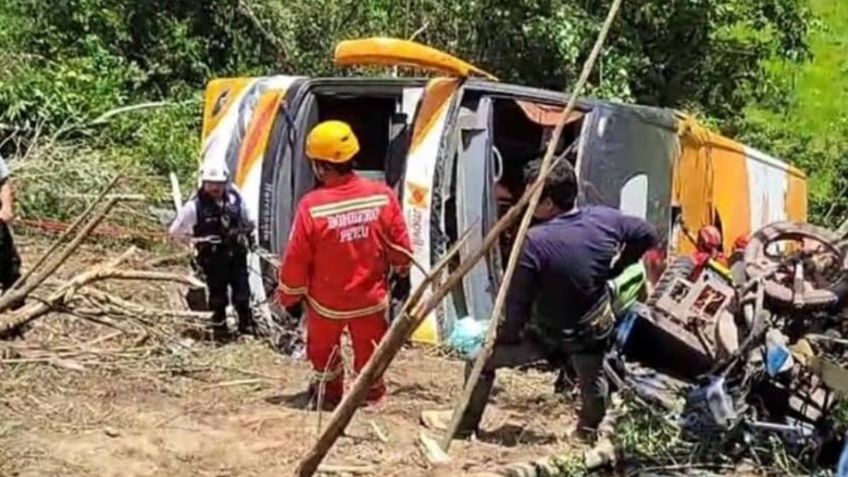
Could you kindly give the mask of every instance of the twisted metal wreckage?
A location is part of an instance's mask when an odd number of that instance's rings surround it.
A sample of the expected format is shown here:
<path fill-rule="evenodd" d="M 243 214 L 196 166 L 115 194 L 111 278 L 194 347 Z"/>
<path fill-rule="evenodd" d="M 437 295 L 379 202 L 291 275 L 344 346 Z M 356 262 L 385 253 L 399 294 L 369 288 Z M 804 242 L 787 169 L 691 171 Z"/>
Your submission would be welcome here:
<path fill-rule="evenodd" d="M 745 250 L 730 259 L 730 269 L 713 264 L 690 281 L 687 276 L 693 265 L 689 257 L 681 256 L 666 271 L 647 304 L 635 303 L 630 314 L 618 326 L 615 342 L 604 369 L 619 389 L 628 389 L 646 403 L 662 408 L 679 422 L 683 438 L 709 444 L 733 461 L 748 457 L 763 436 L 776 435 L 799 462 L 809 467 L 833 467 L 843 452 L 845 424 L 837 419 L 837 403 L 848 391 L 848 342 L 845 338 L 844 305 L 848 292 L 848 242 L 830 230 L 804 223 L 777 222 L 755 232 Z"/>

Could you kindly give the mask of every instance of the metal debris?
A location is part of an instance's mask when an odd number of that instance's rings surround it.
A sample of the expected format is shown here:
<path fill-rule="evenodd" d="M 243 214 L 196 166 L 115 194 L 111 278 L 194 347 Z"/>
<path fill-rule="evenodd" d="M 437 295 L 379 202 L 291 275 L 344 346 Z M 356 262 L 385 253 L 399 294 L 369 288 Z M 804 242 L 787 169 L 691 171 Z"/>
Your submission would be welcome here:
<path fill-rule="evenodd" d="M 769 440 L 776 438 L 792 456 L 809 469 L 848 467 L 848 452 L 845 441 L 847 421 L 837 415 L 837 404 L 848 392 L 848 329 L 845 325 L 844 303 L 848 297 L 848 250 L 834 233 L 808 224 L 778 223 L 767 226 L 753 235 L 744 255 L 744 276 L 716 273 L 708 267 L 697 277 L 663 277 L 666 285 L 647 301 L 651 306 L 636 304 L 620 325 L 614 349 L 609 353 L 606 370 L 614 384 L 629 388 L 646 401 L 661 406 L 678 416 L 683 439 L 724 449 L 727 457 L 749 458 Z M 669 404 L 682 395 L 686 403 L 678 413 Z M 646 367 L 654 372 L 650 380 L 643 379 Z M 769 454 L 754 457 L 754 461 L 769 461 Z"/>

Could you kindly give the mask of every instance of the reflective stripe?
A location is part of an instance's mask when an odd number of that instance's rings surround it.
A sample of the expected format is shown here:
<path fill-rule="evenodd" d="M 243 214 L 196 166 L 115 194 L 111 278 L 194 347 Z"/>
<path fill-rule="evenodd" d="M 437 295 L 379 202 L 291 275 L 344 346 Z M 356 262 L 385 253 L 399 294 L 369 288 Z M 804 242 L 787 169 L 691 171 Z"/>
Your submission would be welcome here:
<path fill-rule="evenodd" d="M 321 316 L 330 319 L 351 319 L 369 315 L 387 309 L 389 304 L 389 299 L 388 295 L 379 303 L 373 306 L 352 310 L 347 310 L 343 311 L 330 309 L 320 304 L 312 297 L 307 295 L 307 300 L 310 306 Z"/>
<path fill-rule="evenodd" d="M 386 205 L 390 202 L 386 195 L 381 194 L 361 198 L 353 199 L 312 207 L 308 210 L 313 218 L 319 218 L 329 216 L 334 214 L 382 206 Z"/>
<path fill-rule="evenodd" d="M 283 282 L 278 284 L 278 289 L 285 294 L 290 295 L 303 295 L 307 293 L 307 287 L 301 287 L 295 288 L 286 286 Z"/>

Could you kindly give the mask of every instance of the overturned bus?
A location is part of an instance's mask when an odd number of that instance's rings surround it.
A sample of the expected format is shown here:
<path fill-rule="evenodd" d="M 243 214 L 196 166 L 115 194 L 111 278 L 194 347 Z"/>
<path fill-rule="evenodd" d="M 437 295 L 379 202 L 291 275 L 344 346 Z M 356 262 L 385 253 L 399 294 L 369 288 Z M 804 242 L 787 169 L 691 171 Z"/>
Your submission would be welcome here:
<path fill-rule="evenodd" d="M 447 54 L 413 42 L 382 38 L 342 41 L 334 51 L 338 65 L 407 66 L 436 72 L 442 76 L 427 79 L 386 77 L 311 78 L 291 76 L 215 79 L 206 88 L 202 138 L 204 161 L 225 160 L 258 225 L 260 248 L 277 257 L 285 248 L 297 201 L 316 184 L 303 148 L 310 127 L 325 119 L 341 119 L 351 124 L 362 145 L 354 166 L 358 174 L 386 182 L 398 192 L 411 236 L 414 257 L 425 270 L 434 265 L 457 237 L 470 227 L 472 236 L 462 254 L 471 254 L 503 210 L 522 193 L 522 166 L 542 156 L 556 123 L 562 119 L 567 96 L 557 92 L 498 82 L 494 76 Z M 773 221 L 806 219 L 806 178 L 798 169 L 708 130 L 684 114 L 671 110 L 581 98 L 567 122 L 557 150 L 575 165 L 582 187 L 581 201 L 606 204 L 651 221 L 666 239 L 665 250 L 670 253 L 689 253 L 693 247 L 686 232 L 711 223 L 722 229 L 725 248 L 730 249 L 734 239 Z M 414 335 L 414 341 L 436 344 L 443 342 L 458 319 L 468 316 L 485 321 L 490 315 L 507 247 L 501 247 L 482 260 Z M 276 284 L 275 268 L 266 257 L 253 256 L 251 284 L 255 303 L 264 303 Z M 425 275 L 414 267 L 411 278 L 413 288 Z"/>

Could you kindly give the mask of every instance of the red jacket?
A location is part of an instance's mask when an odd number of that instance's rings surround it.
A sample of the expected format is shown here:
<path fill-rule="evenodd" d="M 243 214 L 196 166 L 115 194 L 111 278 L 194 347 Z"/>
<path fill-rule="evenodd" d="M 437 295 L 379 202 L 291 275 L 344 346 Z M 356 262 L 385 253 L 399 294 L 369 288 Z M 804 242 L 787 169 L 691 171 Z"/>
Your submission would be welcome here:
<path fill-rule="evenodd" d="M 387 308 L 389 303 L 388 273 L 390 266 L 407 272 L 410 262 L 409 257 L 396 249 L 410 250 L 409 236 L 398 200 L 393 191 L 382 183 L 362 179 L 351 174 L 309 192 L 299 203 L 290 237 L 284 255 L 279 277 L 278 299 L 283 306 L 289 307 L 304 299 L 313 311 L 323 317 L 333 319 L 349 319 L 373 314 Z"/>

